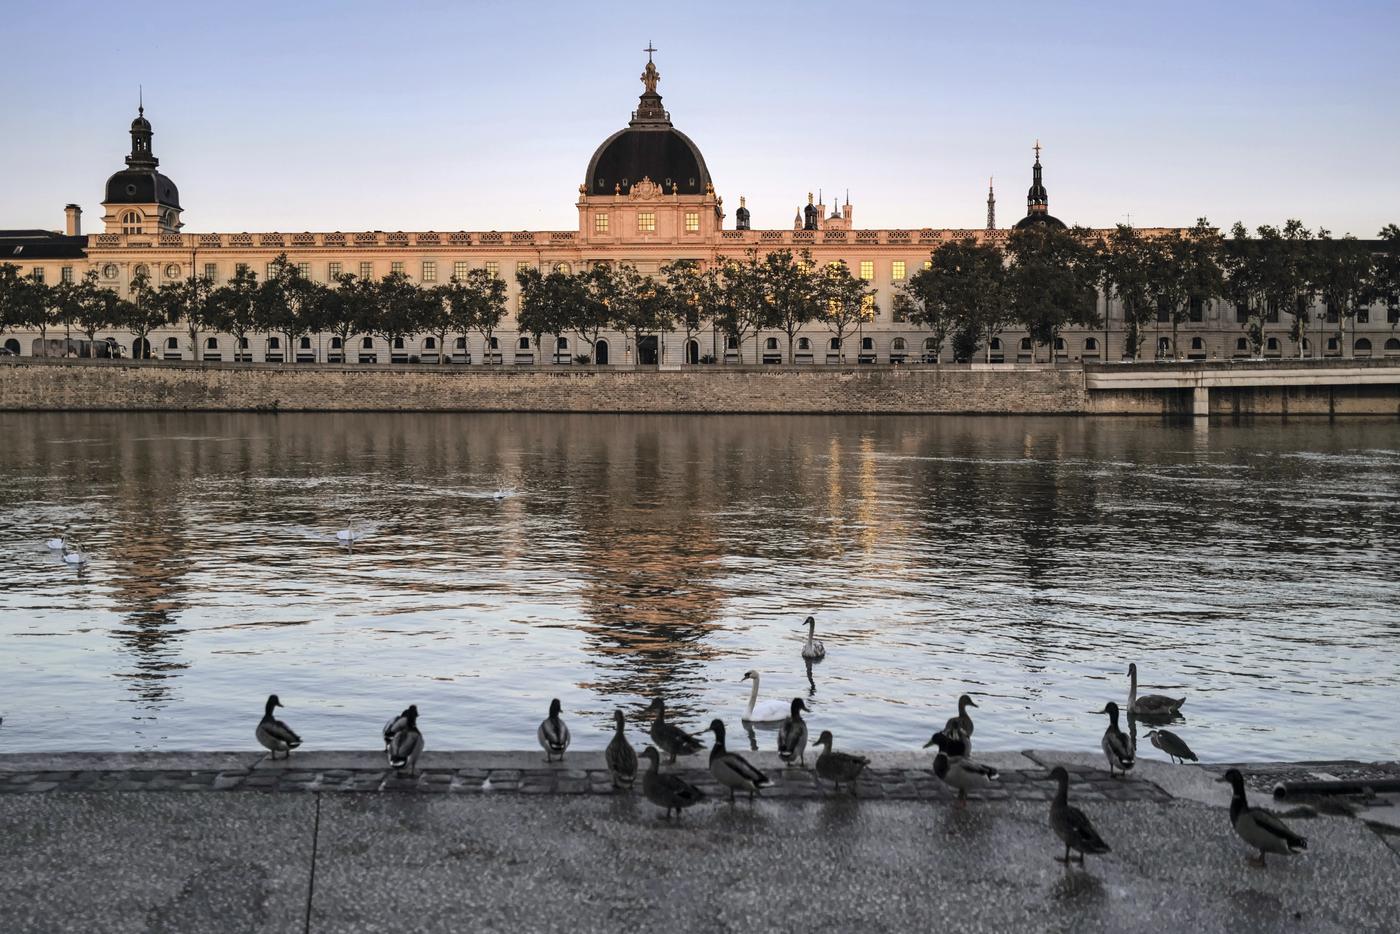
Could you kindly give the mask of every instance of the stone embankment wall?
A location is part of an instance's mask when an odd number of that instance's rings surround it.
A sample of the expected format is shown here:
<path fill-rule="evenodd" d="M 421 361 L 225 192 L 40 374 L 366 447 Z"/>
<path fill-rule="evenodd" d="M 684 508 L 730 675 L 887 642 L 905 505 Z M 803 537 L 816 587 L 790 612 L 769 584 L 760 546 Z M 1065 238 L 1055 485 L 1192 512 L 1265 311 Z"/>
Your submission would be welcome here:
<path fill-rule="evenodd" d="M 1074 414 L 1085 410 L 1083 371 L 1076 367 L 1019 369 L 956 367 L 692 367 L 676 370 L 558 367 L 351 366 L 323 365 L 210 364 L 104 361 L 26 361 L 0 362 L 0 410 L 471 411 L 658 413 L 1019 413 Z"/>
<path fill-rule="evenodd" d="M 365 366 L 18 360 L 0 360 L 0 410 L 263 411 L 466 411 L 793 414 L 1073 414 L 1192 415 L 1191 388 L 1097 388 L 1081 366 L 917 366 L 691 367 L 675 370 L 569 367 Z M 1400 415 L 1400 383 L 1350 385 L 1336 382 L 1321 365 L 1314 384 L 1211 388 L 1209 402 L 1211 415 Z M 1170 367 L 1112 368 L 1114 376 L 1171 373 Z M 1247 371 L 1255 376 L 1268 370 L 1255 365 Z"/>

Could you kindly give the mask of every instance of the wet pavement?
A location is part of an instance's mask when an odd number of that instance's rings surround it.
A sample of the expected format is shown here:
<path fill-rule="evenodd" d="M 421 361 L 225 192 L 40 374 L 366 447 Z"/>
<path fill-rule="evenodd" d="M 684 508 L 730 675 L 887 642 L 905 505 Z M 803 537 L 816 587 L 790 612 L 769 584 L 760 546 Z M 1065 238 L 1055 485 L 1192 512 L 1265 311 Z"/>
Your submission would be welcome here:
<path fill-rule="evenodd" d="M 674 931 L 909 931 L 956 923 L 958 931 L 1384 931 L 1400 912 L 1400 858 L 1392 836 L 1344 813 L 1289 818 L 1310 843 L 1307 854 L 1257 869 L 1227 823 L 1228 794 L 1209 770 L 1152 763 L 1110 795 L 1089 763 L 1076 763 L 1073 791 L 1114 851 L 1068 871 L 1053 859 L 1060 849 L 1047 824 L 1043 753 L 1005 754 L 1008 780 L 999 795 L 957 811 L 942 788 L 926 793 L 916 757 L 877 757 L 878 773 L 857 798 L 811 791 L 795 773 L 757 802 L 709 800 L 670 823 L 637 794 L 596 789 L 589 757 L 547 770 L 534 754 L 442 754 L 441 767 L 410 783 L 385 785 L 382 770 L 346 768 L 348 754 L 315 753 L 269 767 L 254 755 L 202 770 L 199 755 L 92 759 L 91 768 L 37 769 L 38 764 L 79 766 L 79 758 L 0 757 L 0 808 L 0 898 L 6 931 L 614 931 L 661 927 Z M 220 793 L 180 793 L 215 789 L 203 774 L 240 774 L 244 783 Z M 94 781 L 92 776 L 123 772 L 144 777 Z M 483 792 L 484 776 L 515 771 Z"/>

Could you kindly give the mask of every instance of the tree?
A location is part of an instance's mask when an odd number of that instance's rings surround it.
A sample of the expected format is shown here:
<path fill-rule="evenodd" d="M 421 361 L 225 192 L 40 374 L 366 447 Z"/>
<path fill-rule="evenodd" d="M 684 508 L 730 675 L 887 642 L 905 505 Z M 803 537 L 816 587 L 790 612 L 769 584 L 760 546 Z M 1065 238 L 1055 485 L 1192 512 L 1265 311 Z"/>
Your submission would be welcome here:
<path fill-rule="evenodd" d="M 1379 232 L 1381 247 L 1374 257 L 1372 284 L 1368 300 L 1384 302 L 1387 307 L 1387 318 L 1393 329 L 1400 321 L 1400 226 L 1389 224 Z"/>
<path fill-rule="evenodd" d="M 795 259 L 791 251 L 779 250 L 768 253 L 760 267 L 760 281 L 767 306 L 766 323 L 783 331 L 787 338 L 787 363 L 795 364 L 794 347 L 796 333 L 818 316 L 821 305 L 816 275 L 812 272 L 812 259 L 809 251 L 803 251 L 799 260 Z"/>
<path fill-rule="evenodd" d="M 1098 327 L 1096 277 L 1096 260 L 1088 243 L 1089 233 L 1079 228 L 1067 232 L 1044 224 L 1012 231 L 1009 249 L 1011 264 L 1008 276 L 1010 303 L 1016 317 L 1036 345 L 1048 345 L 1053 362 L 1055 343 L 1061 330 L 1070 325 Z"/>
<path fill-rule="evenodd" d="M 1318 292 L 1326 307 L 1325 319 L 1330 319 L 1335 313 L 1337 326 L 1336 335 L 1340 346 L 1347 347 L 1346 326 L 1348 319 L 1354 318 L 1359 308 L 1367 304 L 1375 291 L 1372 282 L 1375 265 L 1370 249 L 1350 234 L 1340 239 L 1333 239 L 1329 231 L 1320 228 L 1316 244 L 1315 281 Z"/>
<path fill-rule="evenodd" d="M 270 333 L 281 333 L 286 339 L 286 347 L 282 355 L 282 363 L 294 362 L 297 339 L 312 332 L 314 323 L 308 314 L 308 306 L 312 299 L 312 284 L 282 253 L 272 262 L 261 290 L 260 326 Z"/>
<path fill-rule="evenodd" d="M 214 288 L 213 282 L 208 278 L 191 274 L 181 283 L 183 304 L 183 316 L 195 362 L 200 360 L 202 351 L 199 339 L 201 331 L 213 329 L 216 315 L 211 299 Z"/>
<path fill-rule="evenodd" d="M 48 306 L 43 285 L 22 274 L 18 265 L 0 263 L 0 334 L 6 329 L 14 330 L 39 328 L 41 336 L 41 346 L 47 353 L 47 345 L 44 337 L 48 322 Z"/>
<path fill-rule="evenodd" d="M 604 263 L 597 263 L 590 268 L 575 273 L 574 305 L 566 315 L 567 326 L 589 349 L 587 356 L 590 362 L 596 360 L 596 346 L 602 331 L 610 325 L 616 288 L 613 270 Z"/>
<path fill-rule="evenodd" d="M 439 286 L 435 286 L 422 289 L 424 301 L 424 317 L 420 327 L 435 338 L 438 349 L 438 364 L 444 364 L 450 362 L 450 355 L 447 343 L 448 335 L 454 327 L 454 320 L 449 301 L 451 284 Z"/>
<path fill-rule="evenodd" d="M 375 319 L 372 324 L 373 333 L 384 338 L 389 345 L 391 361 L 396 344 L 402 344 L 408 335 L 417 331 L 426 312 L 422 291 L 405 274 L 394 272 L 386 276 L 376 284 L 374 289 Z"/>
<path fill-rule="evenodd" d="M 75 320 L 88 341 L 88 353 L 95 357 L 95 337 L 98 330 L 110 327 L 115 323 L 118 297 L 113 291 L 98 284 L 98 272 L 90 269 L 72 291 L 76 310 Z"/>
<path fill-rule="evenodd" d="M 371 279 L 363 279 L 347 272 L 336 277 L 337 288 L 329 290 L 325 302 L 325 311 L 328 331 L 340 340 L 342 363 L 350 362 L 350 345 L 352 336 L 373 333 L 373 321 L 375 304 L 375 282 Z"/>
<path fill-rule="evenodd" d="M 235 339 L 235 361 L 244 356 L 248 333 L 257 326 L 260 302 L 260 288 L 256 274 L 245 266 L 239 264 L 233 277 L 224 285 L 214 289 L 210 296 L 209 303 L 211 310 L 210 328 L 231 334 Z"/>
<path fill-rule="evenodd" d="M 1317 255 L 1313 243 L 1313 235 L 1299 220 L 1290 219 L 1275 233 L 1273 228 L 1260 228 L 1261 238 L 1266 244 L 1266 251 L 1275 254 L 1269 267 L 1270 275 L 1267 280 L 1274 306 L 1288 311 L 1293 319 L 1289 336 L 1297 345 L 1299 358 L 1303 357 L 1308 318 L 1316 293 L 1315 287 Z"/>
<path fill-rule="evenodd" d="M 845 363 L 844 342 L 847 333 L 863 321 L 868 307 L 875 294 L 875 290 L 868 288 L 864 280 L 852 275 L 844 260 L 838 260 L 825 265 L 819 274 L 818 289 L 820 299 L 819 318 L 834 333 L 841 362 Z"/>
<path fill-rule="evenodd" d="M 744 260 L 733 260 L 718 256 L 716 266 L 706 273 L 706 291 L 712 310 L 712 319 L 719 330 L 735 342 L 741 365 L 743 345 L 748 335 L 753 334 L 767 323 L 768 307 L 763 290 L 761 266 L 755 250 L 748 250 Z M 756 363 L 761 359 L 756 347 Z"/>
<path fill-rule="evenodd" d="M 520 305 L 516 316 L 519 333 L 530 333 L 537 352 L 542 356 L 544 352 L 543 334 L 557 335 L 568 329 L 567 320 L 572 306 L 577 304 L 578 282 L 572 275 L 558 270 L 543 273 L 536 267 L 528 266 L 517 272 Z"/>
<path fill-rule="evenodd" d="M 929 267 L 918 271 L 896 292 L 895 305 L 913 322 L 929 329 L 934 343 L 934 353 L 937 360 L 950 333 L 980 335 L 986 330 L 987 359 L 989 360 L 991 342 L 1005 326 L 1007 298 L 1006 291 L 1006 267 L 1003 253 L 995 244 L 978 242 L 972 237 L 946 242 L 931 254 Z M 964 351 L 969 354 L 976 347 L 968 348 L 964 339 Z"/>
<path fill-rule="evenodd" d="M 169 325 L 178 311 L 179 299 L 169 290 L 173 284 L 167 284 L 161 292 L 151 287 L 148 274 L 138 271 L 132 278 L 128 288 L 128 301 L 117 309 L 121 325 L 136 337 L 133 347 L 133 357 L 150 359 L 151 353 L 148 337 L 152 331 Z"/>
<path fill-rule="evenodd" d="M 661 267 L 660 272 L 663 278 L 667 313 L 672 321 L 684 331 L 686 347 L 694 335 L 702 330 L 706 316 L 705 295 L 705 277 L 694 260 L 679 260 Z"/>
<path fill-rule="evenodd" d="M 1148 251 L 1147 265 L 1148 291 L 1156 307 L 1166 312 L 1172 328 L 1171 344 L 1173 357 L 1180 359 L 1178 339 L 1180 325 L 1189 319 L 1193 309 L 1200 309 L 1225 292 L 1224 274 L 1220 264 L 1222 238 L 1206 218 L 1200 218 L 1192 229 L 1184 236 L 1176 230 L 1147 241 Z"/>
<path fill-rule="evenodd" d="M 643 336 L 673 330 L 673 323 L 667 312 L 666 301 L 658 284 L 652 277 L 643 275 L 632 266 L 624 264 L 615 269 L 613 277 L 613 299 L 610 305 L 612 327 L 630 335 L 634 354 L 638 354 Z"/>
<path fill-rule="evenodd" d="M 1105 288 L 1122 304 L 1125 335 L 1125 348 L 1132 359 L 1137 360 L 1140 356 L 1146 329 L 1155 315 L 1156 305 L 1150 287 L 1150 271 L 1159 261 L 1161 246 L 1159 240 L 1145 240 L 1134 227 L 1120 224 L 1109 237 L 1104 250 L 1102 266 Z"/>
<path fill-rule="evenodd" d="M 1245 319 L 1243 326 L 1254 357 L 1261 357 L 1266 341 L 1266 328 L 1268 320 L 1268 300 L 1264 279 L 1264 266 L 1263 251 L 1259 240 L 1254 239 L 1242 223 L 1236 222 L 1232 227 L 1222 258 L 1226 292 L 1236 309 Z"/>
<path fill-rule="evenodd" d="M 482 334 L 485 358 L 490 361 L 492 357 L 492 341 L 494 332 L 505 316 L 507 293 L 507 286 L 505 281 L 483 268 L 469 270 L 463 284 L 465 288 L 461 295 L 462 300 L 471 303 L 470 311 L 464 308 L 454 311 L 459 321 L 470 321 L 472 329 Z"/>

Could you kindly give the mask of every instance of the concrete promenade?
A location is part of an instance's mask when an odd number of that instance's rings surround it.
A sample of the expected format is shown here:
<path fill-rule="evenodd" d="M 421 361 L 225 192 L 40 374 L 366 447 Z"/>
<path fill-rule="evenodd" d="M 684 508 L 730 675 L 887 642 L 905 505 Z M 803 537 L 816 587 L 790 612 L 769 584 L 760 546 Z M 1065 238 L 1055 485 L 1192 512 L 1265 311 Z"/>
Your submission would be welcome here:
<path fill-rule="evenodd" d="M 254 753 L 0 754 L 0 924 L 6 932 L 93 931 L 632 931 L 913 931 L 954 924 L 958 931 L 1389 931 L 1400 914 L 1400 805 L 1382 798 L 1280 804 L 1310 843 L 1308 854 L 1254 869 L 1228 824 L 1226 787 L 1212 781 L 1225 765 L 1197 768 L 1143 760 L 1129 781 L 1109 780 L 1097 756 L 1033 751 L 983 756 L 1004 769 L 1001 787 L 959 812 L 921 754 L 878 754 L 857 798 L 820 789 L 806 769 L 780 769 L 771 753 L 752 755 L 779 783 L 759 801 L 728 804 L 697 757 L 676 767 L 714 797 L 667 823 L 638 793 L 611 791 L 598 753 L 571 753 L 563 765 L 545 766 L 541 753 L 428 753 L 417 778 L 396 778 L 373 753 L 304 752 L 274 763 Z M 1050 764 L 1073 769 L 1072 798 L 1089 812 L 1115 852 L 1070 871 L 1052 860 L 1059 847 L 1047 824 Z M 1313 763 L 1250 768 L 1257 804 L 1281 778 L 1400 776 L 1400 764 Z"/>

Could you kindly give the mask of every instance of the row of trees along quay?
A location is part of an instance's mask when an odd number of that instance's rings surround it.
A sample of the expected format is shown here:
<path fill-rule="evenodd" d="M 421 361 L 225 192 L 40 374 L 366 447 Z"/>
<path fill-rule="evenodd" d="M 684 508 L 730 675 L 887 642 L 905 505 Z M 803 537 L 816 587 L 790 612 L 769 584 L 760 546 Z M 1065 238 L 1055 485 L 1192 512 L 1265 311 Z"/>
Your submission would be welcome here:
<path fill-rule="evenodd" d="M 1393 327 L 1400 318 L 1400 226 L 1388 225 L 1375 244 L 1307 229 L 1299 220 L 1250 231 L 1237 222 L 1227 238 L 1203 218 L 1191 229 L 1147 236 L 1124 224 L 1109 232 L 1041 227 L 1013 231 L 1004 244 L 967 238 L 944 243 L 892 296 L 894 317 L 927 331 L 939 360 L 948 341 L 956 361 L 975 359 L 1006 328 L 1024 329 L 1037 347 L 1052 348 L 1062 328 L 1100 328 L 1099 294 L 1121 302 L 1127 356 L 1137 360 L 1150 327 L 1169 321 L 1175 357 L 1178 329 L 1214 299 L 1233 302 L 1255 356 L 1262 355 L 1268 325 L 1287 313 L 1300 355 L 1314 305 L 1339 339 L 1359 309 L 1385 303 Z M 450 335 L 481 334 L 488 348 L 506 316 L 507 283 L 482 268 L 438 286 L 418 285 L 400 272 L 376 280 L 341 274 L 332 286 L 309 280 L 282 254 L 262 280 L 244 265 L 222 286 L 197 276 L 153 288 L 144 273 L 132 278 L 126 298 L 100 285 L 95 269 L 76 281 L 46 285 L 9 264 L 0 266 L 0 330 L 78 330 L 93 344 L 100 330 L 128 330 L 144 348 L 152 331 L 184 325 L 198 360 L 201 333 L 231 334 L 241 349 L 248 334 L 284 335 L 289 350 L 302 335 L 330 334 L 346 349 L 357 335 L 381 337 L 391 343 L 419 333 L 435 336 L 441 349 Z M 651 277 L 628 265 L 600 265 L 575 272 L 520 270 L 517 328 L 540 348 L 543 336 L 573 334 L 590 352 L 577 357 L 586 364 L 604 332 L 623 332 L 636 347 L 643 336 L 679 330 L 689 338 L 709 328 L 735 340 L 741 359 L 746 339 L 767 330 L 784 332 L 791 363 L 797 332 L 816 324 L 825 325 L 842 349 L 847 335 L 874 316 L 876 293 L 841 261 L 818 266 L 807 252 L 778 251 L 719 259 L 705 268 L 695 261 L 675 261 Z"/>

